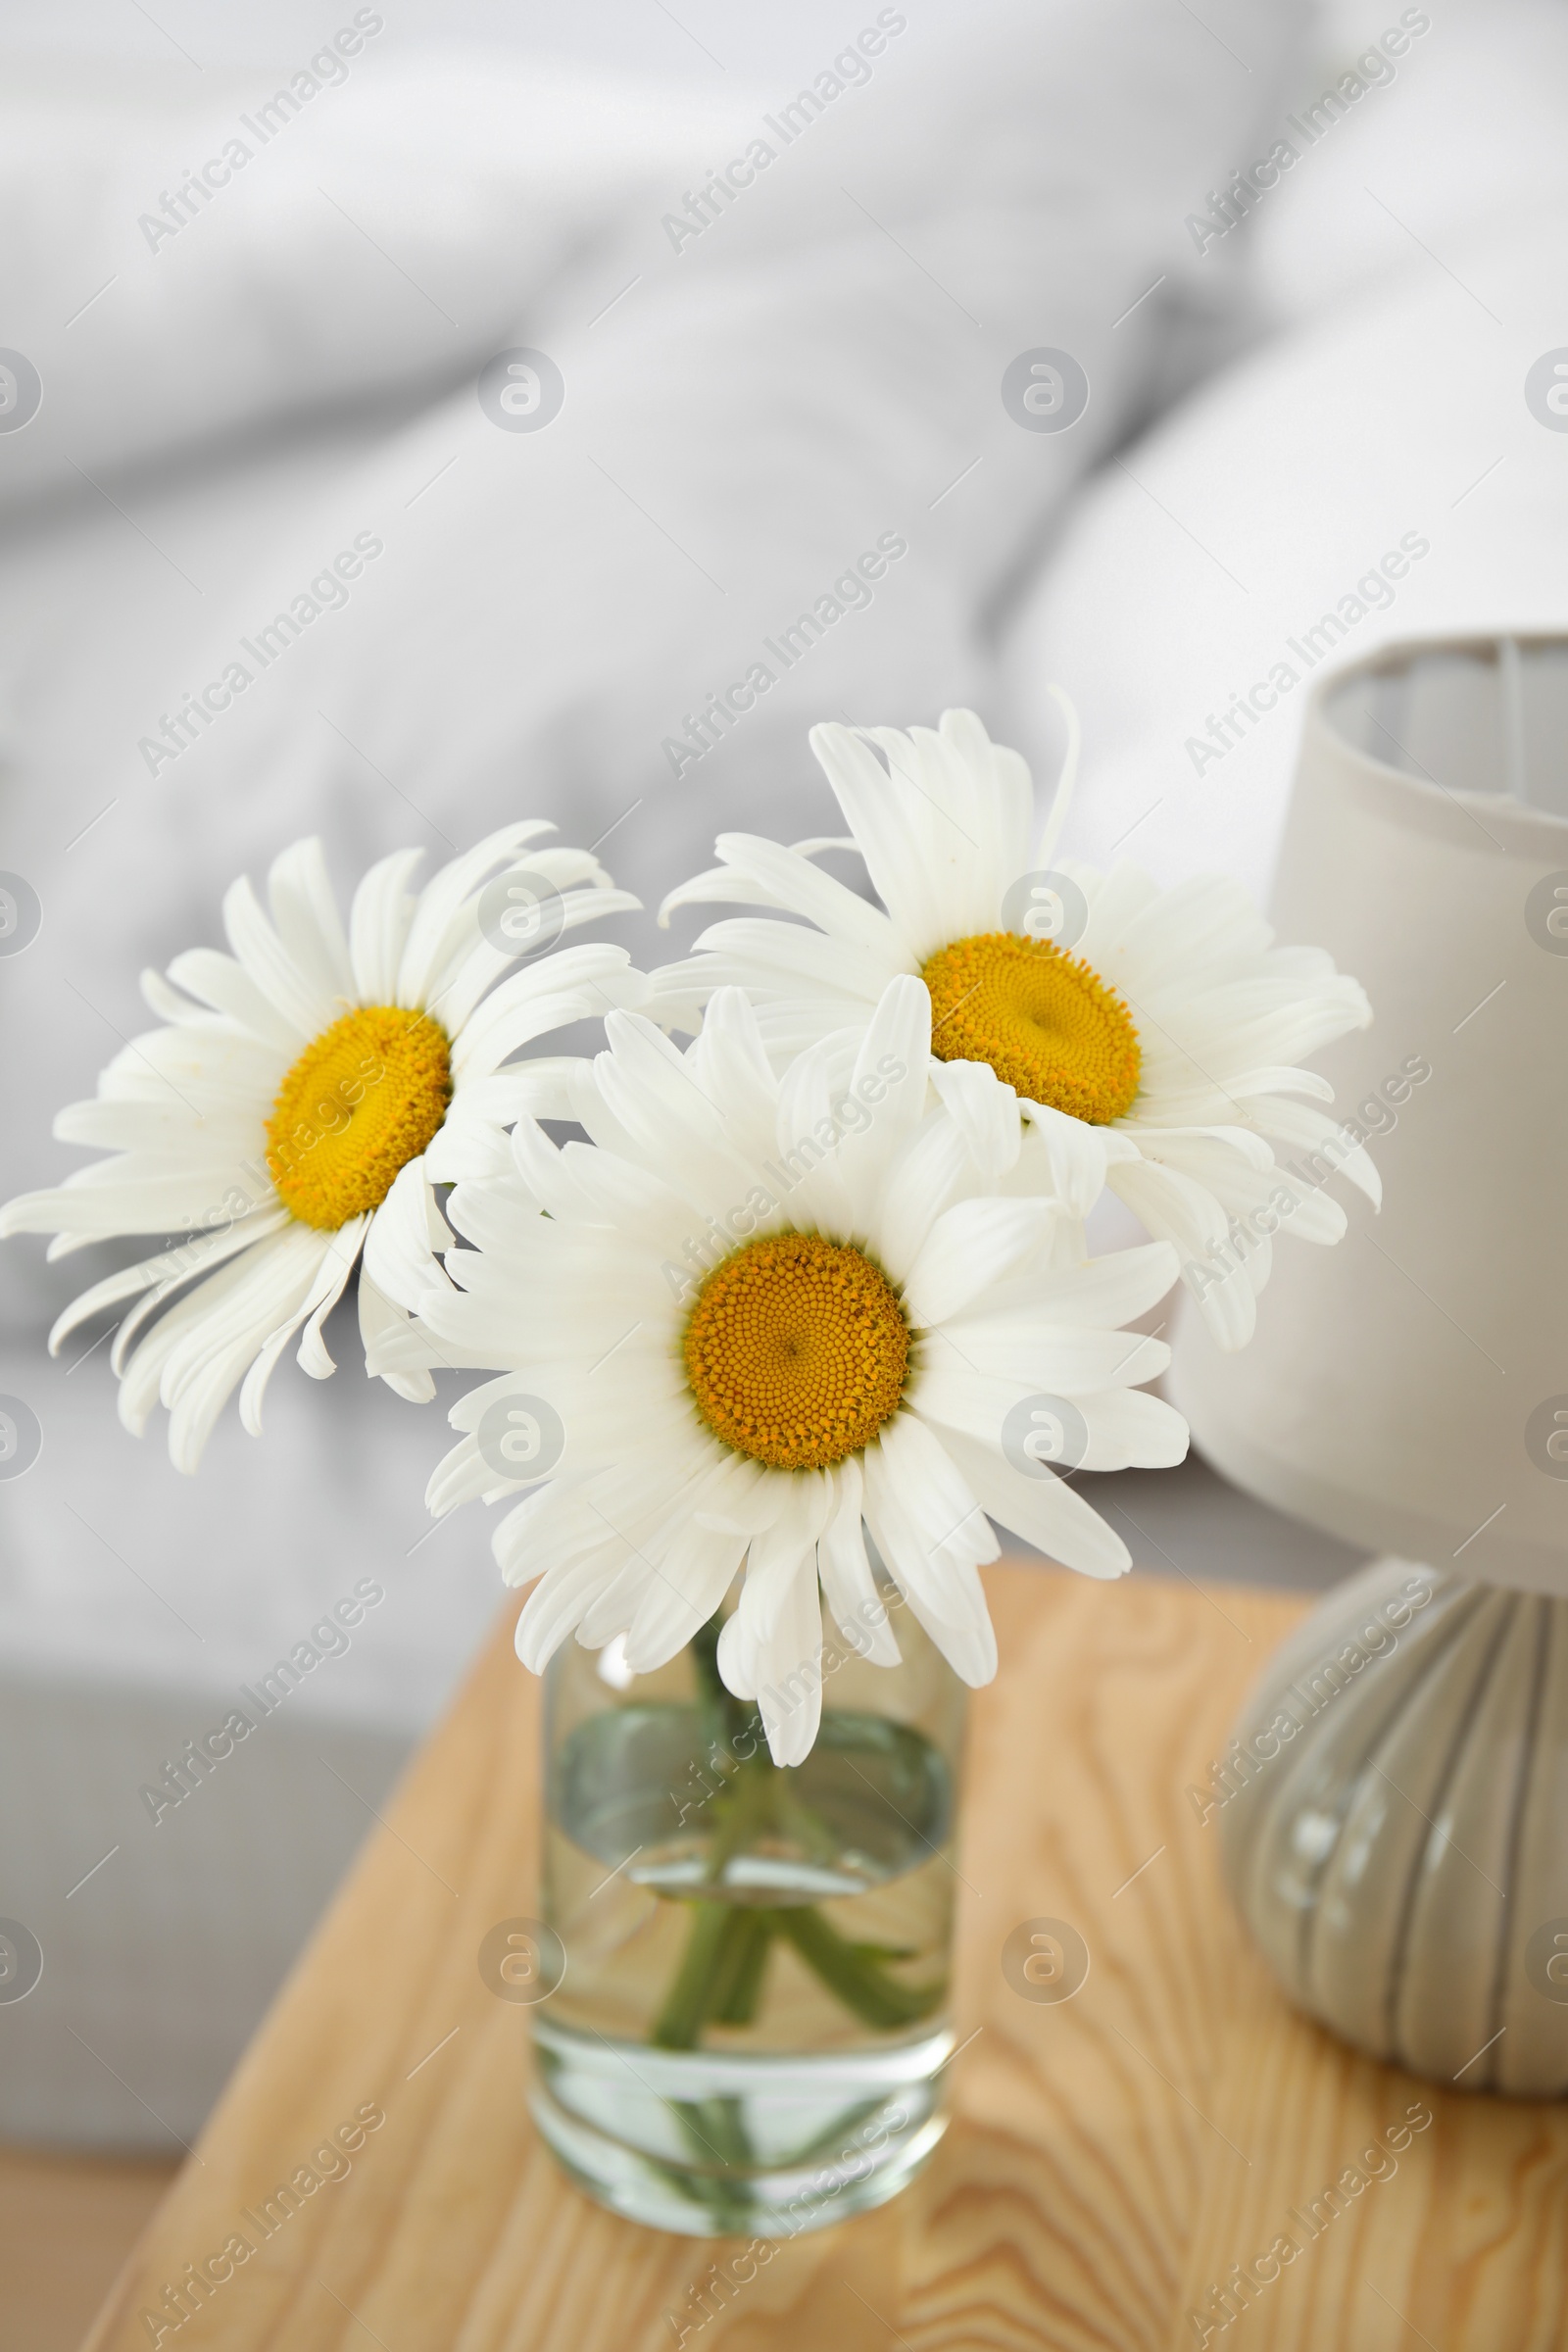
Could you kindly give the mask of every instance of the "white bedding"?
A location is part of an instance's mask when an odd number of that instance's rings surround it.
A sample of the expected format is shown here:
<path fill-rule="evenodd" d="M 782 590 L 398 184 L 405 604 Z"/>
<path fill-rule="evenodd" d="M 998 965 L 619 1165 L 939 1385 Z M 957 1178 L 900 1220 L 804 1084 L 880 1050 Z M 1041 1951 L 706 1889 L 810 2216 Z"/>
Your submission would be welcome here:
<path fill-rule="evenodd" d="M 1568 624 L 1568 476 L 1564 436 L 1540 424 L 1522 396 L 1527 368 L 1562 334 L 1558 296 L 1568 239 L 1568 205 L 1556 202 L 1453 245 L 1451 274 L 1419 254 L 1385 281 L 1270 342 L 1108 469 L 1081 501 L 1067 538 L 1013 629 L 1007 659 L 1026 733 L 1050 723 L 1044 681 L 1060 679 L 1080 707 L 1087 744 L 1083 787 L 1068 841 L 1096 862 L 1129 857 L 1163 874 L 1230 869 L 1266 898 L 1291 781 L 1301 705 L 1314 674 L 1391 638 L 1475 624 L 1523 630 Z"/>
<path fill-rule="evenodd" d="M 1044 685 L 1057 678 L 1080 705 L 1085 742 L 1083 781 L 1068 846 L 1098 861 L 1120 854 L 1169 875 L 1223 867 L 1266 897 L 1291 779 L 1301 700 L 1315 671 L 1394 637 L 1455 626 L 1561 627 L 1568 614 L 1563 550 L 1568 509 L 1568 435 L 1545 429 L 1525 404 L 1526 371 L 1565 337 L 1560 292 L 1568 250 L 1568 21 L 1557 8 L 1525 4 L 1444 13 L 1401 60 L 1393 85 L 1368 90 L 1257 206 L 1250 222 L 1261 291 L 1280 320 L 1277 332 L 1099 474 L 1008 632 L 1005 661 L 1022 737 L 1037 740 L 1053 722 Z M 1396 10 L 1359 5 L 1341 33 L 1341 58 L 1357 53 L 1355 33 L 1399 21 Z M 1334 85 L 1321 69 L 1307 88 Z"/>
<path fill-rule="evenodd" d="M 819 714 L 904 721 L 972 699 L 1049 768 L 1048 678 L 1080 700 L 1088 754 L 1075 847 L 1096 855 L 1162 796 L 1127 847 L 1175 871 L 1218 862 L 1265 879 L 1294 740 L 1290 706 L 1196 778 L 1183 738 L 1406 531 L 1429 538 L 1384 621 L 1555 613 L 1561 594 L 1536 539 L 1568 448 L 1527 416 L 1517 382 L 1553 334 L 1559 218 L 1510 219 L 1532 152 L 1504 130 L 1546 120 L 1528 9 L 1491 12 L 1494 141 L 1446 171 L 1434 236 L 1503 322 L 1494 327 L 1420 254 L 1342 313 L 1339 296 L 1376 261 L 1344 225 L 1330 146 L 1248 233 L 1199 255 L 1185 217 L 1361 31 L 1332 19 L 1310 52 L 1304 11 L 1119 0 L 1112 6 L 880 12 L 906 23 L 725 214 L 674 249 L 664 216 L 879 13 L 811 13 L 788 62 L 763 60 L 715 100 L 716 75 L 588 87 L 579 64 L 432 64 L 389 31 L 170 244 L 137 228 L 142 190 L 217 150 L 189 112 L 137 85 L 83 106 L 79 75 L 14 82 L 34 127 L 0 173 L 28 203 L 0 338 L 39 352 L 46 406 L 24 433 L 0 436 L 0 863 L 38 877 L 44 929 L 0 974 L 7 1064 L 6 1191 L 52 1180 L 76 1157 L 47 1140 L 47 1122 L 137 1024 L 136 968 L 216 936 L 221 886 L 303 830 L 321 830 L 341 885 L 372 855 L 409 840 L 436 858 L 513 812 L 553 813 L 650 901 L 701 859 L 721 823 L 795 836 L 821 828 L 804 730 Z M 194 1485 L 117 1426 L 104 1349 L 46 1369 L 39 1335 L 88 1268 L 6 1245 L 0 1388 L 32 1400 L 46 1437 L 34 1470 L 0 1486 L 0 1910 L 32 1922 L 49 1957 L 37 1993 L 0 2011 L 0 2131 L 131 2143 L 189 2136 L 406 1748 L 450 1690 L 497 1604 L 483 1514 L 429 1532 L 420 1497 L 442 1423 L 367 1387 L 345 1330 L 332 1383 L 278 1373 L 262 1444 L 222 1427 Z M 210 1782 L 155 1824 L 138 1788 L 367 1575 L 387 1596 Z M 728 738 L 672 773 L 668 738 L 883 534 L 906 541 L 868 604 L 848 610 Z M 152 763 L 139 745 L 359 533 L 381 541 L 346 606 L 323 612 L 196 744 Z M 1454 13 L 1344 131 L 1345 170 L 1368 140 L 1425 159 L 1420 74 L 1488 37 Z M 479 361 L 514 343 L 545 348 L 564 371 L 566 405 L 543 434 L 498 432 L 474 397 Z M 997 391 L 1005 362 L 1039 345 L 1074 351 L 1094 387 L 1086 416 L 1059 436 L 1020 432 Z M 249 113 L 276 76 L 235 65 L 204 96 L 202 125 Z M 1194 390 L 1263 332 L 1247 243 L 1288 331 Z M 645 923 L 616 933 L 649 955 L 668 946 Z"/>

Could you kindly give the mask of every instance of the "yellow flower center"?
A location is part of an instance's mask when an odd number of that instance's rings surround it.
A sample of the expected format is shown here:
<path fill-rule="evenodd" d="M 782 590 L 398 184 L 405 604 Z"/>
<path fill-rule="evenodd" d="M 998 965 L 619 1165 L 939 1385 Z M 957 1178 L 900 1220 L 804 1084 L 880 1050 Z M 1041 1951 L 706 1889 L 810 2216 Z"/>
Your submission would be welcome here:
<path fill-rule="evenodd" d="M 443 1122 L 453 1092 L 448 1036 L 427 1013 L 385 1005 L 360 1007 L 344 1015 L 308 1045 L 284 1077 L 268 1123 L 268 1165 L 277 1192 L 294 1216 L 315 1229 L 331 1231 L 381 1203 L 401 1168 L 424 1150 Z"/>
<path fill-rule="evenodd" d="M 909 1332 L 899 1299 L 880 1269 L 856 1248 L 794 1232 L 747 1243 L 718 1265 L 703 1283 L 684 1334 L 684 1357 L 693 1396 L 710 1430 L 736 1450 L 780 1470 L 814 1469 L 832 1465 L 865 1446 L 899 1407 L 907 1370 Z"/>
<path fill-rule="evenodd" d="M 1137 1032 L 1126 1006 L 1087 964 L 1051 945 L 1006 932 L 960 938 L 933 955 L 921 969 L 933 1010 L 932 1053 L 941 1059 L 984 1061 L 1022 1097 L 1093 1124 L 1109 1124 L 1129 1110 L 1138 1091 L 1142 1058 Z"/>

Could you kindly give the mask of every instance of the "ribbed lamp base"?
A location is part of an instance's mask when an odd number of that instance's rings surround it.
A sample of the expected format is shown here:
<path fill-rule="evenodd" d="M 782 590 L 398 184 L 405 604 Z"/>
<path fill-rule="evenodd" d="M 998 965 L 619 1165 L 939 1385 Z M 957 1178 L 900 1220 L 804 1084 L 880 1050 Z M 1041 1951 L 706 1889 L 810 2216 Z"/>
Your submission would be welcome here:
<path fill-rule="evenodd" d="M 1493 1588 L 1400 1560 L 1382 1559 L 1351 1579 L 1322 1603 L 1273 1660 L 1249 1699 L 1202 1806 L 1217 1805 L 1227 1882 L 1242 1914 L 1291 1997 L 1349 2043 L 1449 2086 L 1528 2097 L 1561 2097 L 1568 2084 L 1568 1600 Z"/>

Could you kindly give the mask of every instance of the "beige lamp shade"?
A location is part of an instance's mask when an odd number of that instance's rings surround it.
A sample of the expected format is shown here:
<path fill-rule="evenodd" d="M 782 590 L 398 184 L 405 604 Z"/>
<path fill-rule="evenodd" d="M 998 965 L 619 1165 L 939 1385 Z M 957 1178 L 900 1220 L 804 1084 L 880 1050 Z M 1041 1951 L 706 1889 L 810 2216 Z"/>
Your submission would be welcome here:
<path fill-rule="evenodd" d="M 1568 637 L 1519 637 L 1398 644 L 1321 682 L 1309 705 L 1272 911 L 1280 944 L 1319 943 L 1367 988 L 1375 1022 L 1314 1058 L 1336 1089 L 1335 1114 L 1357 1123 L 1384 1177 L 1381 1214 L 1342 1180 L 1327 1179 L 1349 1212 L 1349 1234 L 1328 1250 L 1278 1236 L 1253 1343 L 1231 1356 L 1216 1349 L 1188 1298 L 1179 1320 L 1170 1391 L 1202 1451 L 1236 1484 L 1347 1540 L 1494 1584 L 1568 1595 Z"/>

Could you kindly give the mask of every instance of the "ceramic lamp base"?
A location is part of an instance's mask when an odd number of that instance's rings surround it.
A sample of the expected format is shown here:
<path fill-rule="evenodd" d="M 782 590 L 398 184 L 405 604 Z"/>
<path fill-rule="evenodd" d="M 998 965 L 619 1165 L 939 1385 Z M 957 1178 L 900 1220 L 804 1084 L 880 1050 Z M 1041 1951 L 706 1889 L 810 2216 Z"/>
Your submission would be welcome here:
<path fill-rule="evenodd" d="M 1478 1584 L 1401 1560 L 1382 1559 L 1323 1601 L 1270 1664 L 1239 1718 L 1230 1752 L 1194 1802 L 1221 1827 L 1226 1880 L 1242 1914 L 1291 1997 L 1351 2044 L 1446 2085 L 1536 2098 L 1568 2092 L 1568 1601 Z"/>

